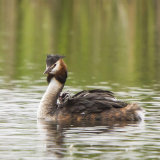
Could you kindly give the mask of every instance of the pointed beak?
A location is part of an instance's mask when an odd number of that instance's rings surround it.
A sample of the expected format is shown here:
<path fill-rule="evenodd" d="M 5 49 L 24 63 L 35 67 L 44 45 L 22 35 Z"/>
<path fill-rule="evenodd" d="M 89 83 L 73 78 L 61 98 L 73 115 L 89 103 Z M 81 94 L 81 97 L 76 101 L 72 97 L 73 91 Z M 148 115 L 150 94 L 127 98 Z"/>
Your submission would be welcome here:
<path fill-rule="evenodd" d="M 50 67 L 47 67 L 43 74 L 48 74 L 50 71 Z"/>

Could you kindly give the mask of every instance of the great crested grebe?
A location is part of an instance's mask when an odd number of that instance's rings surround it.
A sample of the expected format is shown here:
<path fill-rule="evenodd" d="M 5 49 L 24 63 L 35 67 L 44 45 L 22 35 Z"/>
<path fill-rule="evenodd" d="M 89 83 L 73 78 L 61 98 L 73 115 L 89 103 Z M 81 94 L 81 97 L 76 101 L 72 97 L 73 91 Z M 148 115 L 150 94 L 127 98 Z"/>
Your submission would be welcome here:
<path fill-rule="evenodd" d="M 85 120 L 91 120 L 114 121 L 137 121 L 142 120 L 143 110 L 136 104 L 130 104 L 115 99 L 115 98 L 112 92 L 98 89 L 92 90 L 88 90 L 82 91 L 72 96 L 67 93 L 61 93 L 67 78 L 67 69 L 66 65 L 63 60 L 63 56 L 55 55 L 48 55 L 46 61 L 46 69 L 44 73 L 48 75 L 47 80 L 49 84 L 47 89 L 40 102 L 37 114 L 37 118 L 52 120 L 78 121 Z"/>

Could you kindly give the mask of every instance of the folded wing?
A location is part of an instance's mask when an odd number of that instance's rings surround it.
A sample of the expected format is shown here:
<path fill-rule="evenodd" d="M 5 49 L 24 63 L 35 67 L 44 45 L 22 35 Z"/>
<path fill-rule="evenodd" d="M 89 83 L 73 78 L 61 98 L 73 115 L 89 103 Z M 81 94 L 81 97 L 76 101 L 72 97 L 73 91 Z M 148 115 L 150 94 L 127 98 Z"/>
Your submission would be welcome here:
<path fill-rule="evenodd" d="M 128 105 L 127 103 L 119 101 L 120 100 L 115 99 L 114 95 L 112 92 L 98 89 L 94 90 L 84 91 L 78 93 L 73 96 L 68 96 L 70 95 L 66 93 L 62 94 L 61 99 L 62 104 L 63 102 L 63 107 L 65 107 L 68 112 L 75 113 L 85 114 L 92 113 L 98 113 L 114 108 L 122 108 Z"/>

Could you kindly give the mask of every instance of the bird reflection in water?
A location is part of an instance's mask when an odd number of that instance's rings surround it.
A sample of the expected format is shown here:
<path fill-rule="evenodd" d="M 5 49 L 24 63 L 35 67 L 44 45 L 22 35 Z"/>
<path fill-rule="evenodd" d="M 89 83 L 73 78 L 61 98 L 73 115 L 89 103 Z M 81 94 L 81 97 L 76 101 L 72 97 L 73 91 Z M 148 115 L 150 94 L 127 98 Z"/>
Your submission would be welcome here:
<path fill-rule="evenodd" d="M 78 121 L 73 122 L 61 121 L 56 122 L 50 121 L 46 121 L 40 118 L 37 122 L 40 133 L 43 137 L 43 138 L 45 145 L 45 149 L 47 156 L 52 157 L 62 158 L 69 154 L 70 156 L 77 150 L 76 146 L 72 143 L 73 142 L 72 137 L 76 134 L 81 134 L 82 132 L 86 134 L 88 133 L 88 136 L 97 134 L 116 132 L 118 127 L 119 128 L 124 129 L 125 127 L 132 126 L 136 127 L 141 128 L 142 124 L 144 124 L 143 121 L 139 122 L 132 121 L 132 122 L 123 121 L 117 122 L 111 121 L 107 122 L 97 121 L 84 121 L 76 122 Z M 68 143 L 68 139 L 72 139 L 71 140 L 71 143 Z M 69 134 L 67 132 L 73 134 L 70 138 Z M 83 141 L 81 145 L 82 147 L 83 143 Z M 66 139 L 67 137 L 67 141 L 66 143 Z M 73 132 L 73 133 L 70 132 L 74 131 Z"/>

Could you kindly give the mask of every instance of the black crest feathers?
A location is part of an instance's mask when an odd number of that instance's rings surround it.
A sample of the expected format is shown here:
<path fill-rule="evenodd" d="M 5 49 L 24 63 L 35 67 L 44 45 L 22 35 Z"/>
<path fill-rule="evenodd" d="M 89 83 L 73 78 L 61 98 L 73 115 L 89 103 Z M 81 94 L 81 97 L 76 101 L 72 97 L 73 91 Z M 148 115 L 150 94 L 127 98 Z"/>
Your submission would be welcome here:
<path fill-rule="evenodd" d="M 58 61 L 59 59 L 64 58 L 64 56 L 56 55 L 50 54 L 52 55 L 47 55 L 46 62 L 46 63 L 48 67 L 52 65 Z"/>

